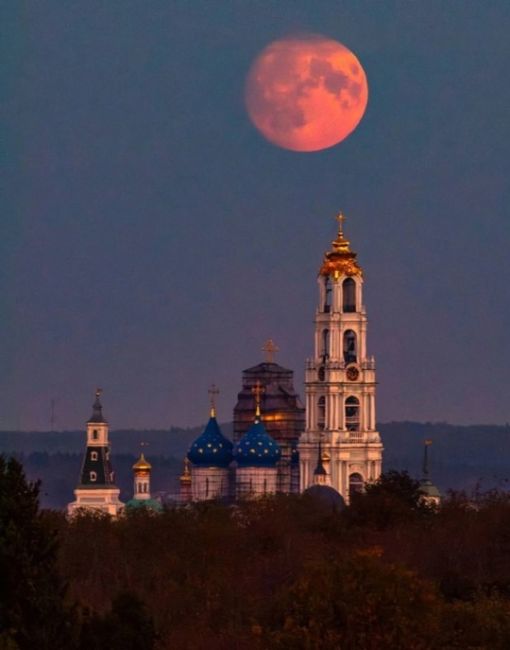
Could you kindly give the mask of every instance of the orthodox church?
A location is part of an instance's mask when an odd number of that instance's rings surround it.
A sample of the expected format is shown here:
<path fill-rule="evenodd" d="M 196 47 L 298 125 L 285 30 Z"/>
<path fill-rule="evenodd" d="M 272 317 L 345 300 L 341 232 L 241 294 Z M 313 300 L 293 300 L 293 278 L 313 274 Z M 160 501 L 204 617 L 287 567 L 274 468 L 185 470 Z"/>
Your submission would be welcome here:
<path fill-rule="evenodd" d="M 270 340 L 263 349 L 269 355 L 265 362 L 243 372 L 243 384 L 234 413 L 234 444 L 223 436 L 215 419 L 211 418 L 203 434 L 194 442 L 188 455 L 191 466 L 192 499 L 199 499 L 236 497 L 277 492 L 288 493 L 303 492 L 315 485 L 327 486 L 337 492 L 347 504 L 353 492 L 362 490 L 366 480 L 376 480 L 381 475 L 383 446 L 376 428 L 375 393 L 376 383 L 374 358 L 367 354 L 367 318 L 363 300 L 363 271 L 343 232 L 344 216 L 338 215 L 339 230 L 330 251 L 326 252 L 318 276 L 319 299 L 314 322 L 314 356 L 306 362 L 305 387 L 306 409 L 302 406 L 293 386 L 293 373 L 273 362 L 275 346 Z M 265 449 L 267 460 L 274 461 L 275 483 L 267 472 L 263 481 L 256 480 L 253 470 L 259 460 L 257 449 Z M 221 492 L 210 488 L 219 484 L 223 487 Z"/>
<path fill-rule="evenodd" d="M 180 480 L 180 502 L 215 500 L 231 501 L 277 493 L 310 492 L 329 502 L 334 509 L 341 509 L 355 492 L 362 491 L 366 482 L 375 480 L 381 475 L 383 446 L 376 425 L 376 371 L 374 357 L 368 354 L 366 310 L 363 301 L 363 270 L 343 231 L 344 216 L 337 216 L 338 232 L 329 251 L 325 253 L 318 275 L 318 303 L 315 314 L 313 356 L 305 362 L 305 408 L 294 388 L 292 371 L 281 366 L 273 360 L 278 349 L 270 339 L 262 349 L 266 354 L 265 361 L 242 372 L 242 384 L 233 413 L 233 441 L 224 435 L 217 420 L 215 400 L 218 390 L 213 386 L 210 390 L 210 417 L 203 431 L 190 446 Z M 67 506 L 70 515 L 79 508 L 96 508 L 116 516 L 124 506 L 120 501 L 111 466 L 107 423 L 103 416 L 99 390 L 93 406 L 93 414 L 87 425 L 87 447 L 82 466 L 80 482 L 75 491 L 75 501 Z M 142 454 L 134 466 L 134 496 L 125 507 L 147 507 L 157 510 L 161 507 L 150 495 L 150 464 Z M 440 495 L 429 480 L 428 469 L 422 482 L 431 502 Z"/>

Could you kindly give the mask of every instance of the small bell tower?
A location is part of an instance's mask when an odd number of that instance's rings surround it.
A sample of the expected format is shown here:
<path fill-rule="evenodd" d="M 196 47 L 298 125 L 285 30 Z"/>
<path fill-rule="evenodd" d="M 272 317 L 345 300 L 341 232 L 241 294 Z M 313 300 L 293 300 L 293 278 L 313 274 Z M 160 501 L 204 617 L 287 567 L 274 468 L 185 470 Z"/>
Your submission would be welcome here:
<path fill-rule="evenodd" d="M 80 474 L 80 482 L 74 492 L 76 500 L 68 505 L 68 514 L 71 515 L 80 509 L 100 510 L 114 516 L 118 514 L 124 505 L 119 499 L 120 490 L 115 484 L 115 479 L 110 457 L 110 451 L 108 435 L 109 431 L 108 423 L 103 415 L 101 400 L 101 389 L 96 389 L 92 415 L 87 423 L 87 443 Z"/>
<path fill-rule="evenodd" d="M 319 442 L 323 450 L 323 458 L 327 459 L 325 469 L 328 484 L 337 490 L 348 503 L 351 492 L 362 490 L 366 481 L 377 479 L 381 472 L 383 447 L 376 426 L 375 393 L 376 381 L 374 357 L 367 354 L 367 318 L 363 300 L 363 271 L 344 233 L 345 218 L 341 212 L 337 217 L 339 231 L 330 251 L 326 252 L 318 277 L 319 302 L 317 307 L 314 326 L 314 356 L 307 360 L 305 375 L 306 413 L 306 427 L 299 444 L 300 466 L 300 490 L 304 490 L 313 484 L 316 452 Z"/>

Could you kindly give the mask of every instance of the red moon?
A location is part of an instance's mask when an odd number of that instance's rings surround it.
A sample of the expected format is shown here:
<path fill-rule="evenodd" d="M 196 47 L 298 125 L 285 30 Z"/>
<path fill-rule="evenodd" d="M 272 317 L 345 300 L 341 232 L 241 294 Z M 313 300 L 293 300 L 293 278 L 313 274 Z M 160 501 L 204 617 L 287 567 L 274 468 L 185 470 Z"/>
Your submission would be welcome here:
<path fill-rule="evenodd" d="M 341 43 L 320 35 L 306 35 L 280 39 L 269 44 L 254 61 L 246 81 L 245 100 L 249 116 L 255 126 L 267 140 L 283 148 L 304 152 L 317 151 L 334 146 L 346 138 L 357 126 L 364 114 L 368 98 L 368 87 L 365 73 L 357 57 Z"/>

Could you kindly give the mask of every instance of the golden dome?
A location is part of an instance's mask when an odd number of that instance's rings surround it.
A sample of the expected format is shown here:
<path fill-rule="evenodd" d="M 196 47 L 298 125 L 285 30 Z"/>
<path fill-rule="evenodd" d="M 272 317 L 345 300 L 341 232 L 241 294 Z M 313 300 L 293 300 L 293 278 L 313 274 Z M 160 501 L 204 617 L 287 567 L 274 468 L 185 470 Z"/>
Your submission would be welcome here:
<path fill-rule="evenodd" d="M 330 454 L 327 450 L 323 450 L 325 451 L 322 451 L 321 460 L 324 462 L 328 462 L 331 460 L 331 456 Z"/>
<path fill-rule="evenodd" d="M 344 237 L 343 228 L 343 223 L 346 219 L 341 212 L 336 218 L 339 223 L 339 230 L 336 238 L 332 243 L 332 250 L 326 253 L 319 274 L 325 276 L 333 276 L 337 278 L 343 275 L 351 276 L 356 275 L 363 276 L 363 271 L 356 260 L 357 254 L 350 249 L 350 242 Z"/>
<path fill-rule="evenodd" d="M 146 471 L 151 470 L 152 466 L 145 458 L 143 453 L 141 453 L 140 457 L 138 460 L 132 467 L 133 470 Z"/>

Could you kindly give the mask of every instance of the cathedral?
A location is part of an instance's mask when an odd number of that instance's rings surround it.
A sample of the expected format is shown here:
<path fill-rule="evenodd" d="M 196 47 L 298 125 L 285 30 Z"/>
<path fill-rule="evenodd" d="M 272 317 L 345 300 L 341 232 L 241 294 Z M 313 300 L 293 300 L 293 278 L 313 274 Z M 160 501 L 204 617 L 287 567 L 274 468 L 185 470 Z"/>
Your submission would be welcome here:
<path fill-rule="evenodd" d="M 374 357 L 369 355 L 367 345 L 367 317 L 363 299 L 363 271 L 344 233 L 344 216 L 339 214 L 338 233 L 324 257 L 318 273 L 318 301 L 314 321 L 313 356 L 305 362 L 305 407 L 294 387 L 292 371 L 277 364 L 274 359 L 277 348 L 271 340 L 263 348 L 265 361 L 243 371 L 242 384 L 233 413 L 233 435 L 231 441 L 223 433 L 216 417 L 215 397 L 219 391 L 213 386 L 210 390 L 210 417 L 203 431 L 189 448 L 180 482 L 180 502 L 212 500 L 232 501 L 277 493 L 320 493 L 339 503 L 348 504 L 351 494 L 363 490 L 365 482 L 375 480 L 381 475 L 383 446 L 376 425 L 376 374 Z M 134 498 L 125 505 L 121 503 L 111 467 L 108 431 L 98 391 L 91 418 L 87 424 L 87 445 L 74 502 L 67 507 L 70 515 L 80 508 L 95 508 L 116 516 L 123 507 L 161 507 L 150 495 L 150 464 L 142 454 L 134 467 Z"/>

